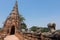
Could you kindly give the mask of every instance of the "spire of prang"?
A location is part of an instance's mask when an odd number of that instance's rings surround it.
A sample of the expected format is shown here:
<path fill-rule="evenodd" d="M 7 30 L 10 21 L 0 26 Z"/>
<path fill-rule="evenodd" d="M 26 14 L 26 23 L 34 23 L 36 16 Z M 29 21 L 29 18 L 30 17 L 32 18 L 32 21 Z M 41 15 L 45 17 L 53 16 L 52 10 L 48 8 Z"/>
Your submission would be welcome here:
<path fill-rule="evenodd" d="M 15 4 L 12 10 L 11 14 L 15 13 L 16 14 L 20 13 L 18 11 L 18 1 L 16 0 Z"/>

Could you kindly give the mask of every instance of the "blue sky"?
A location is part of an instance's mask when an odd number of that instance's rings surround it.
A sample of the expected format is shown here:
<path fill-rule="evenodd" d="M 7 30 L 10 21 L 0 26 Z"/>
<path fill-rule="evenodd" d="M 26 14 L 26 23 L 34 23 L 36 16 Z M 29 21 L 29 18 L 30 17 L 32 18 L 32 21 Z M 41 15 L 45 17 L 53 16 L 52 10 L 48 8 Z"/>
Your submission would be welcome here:
<path fill-rule="evenodd" d="M 37 26 L 47 27 L 47 24 L 50 22 L 55 22 L 56 24 L 56 29 L 60 29 L 60 0 L 18 0 L 18 4 L 19 12 L 22 16 L 23 15 L 24 18 L 26 19 L 25 22 L 29 28 L 30 27 L 34 25 Z M 15 0 L 0 0 L 0 27 L 2 27 L 2 25 L 3 25 L 5 20 L 6 20 L 7 17 L 10 13 L 15 3 Z"/>

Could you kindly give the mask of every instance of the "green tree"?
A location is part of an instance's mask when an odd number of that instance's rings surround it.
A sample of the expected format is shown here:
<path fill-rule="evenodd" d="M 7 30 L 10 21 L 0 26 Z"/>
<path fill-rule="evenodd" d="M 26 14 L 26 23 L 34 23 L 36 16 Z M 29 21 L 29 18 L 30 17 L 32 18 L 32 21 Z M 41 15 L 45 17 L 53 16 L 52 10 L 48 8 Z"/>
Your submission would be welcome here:
<path fill-rule="evenodd" d="M 21 15 L 20 16 L 21 25 L 22 29 L 26 29 L 27 27 L 25 23 L 24 22 L 25 18 Z"/>
<path fill-rule="evenodd" d="M 0 29 L 1 31 L 1 27 Z"/>
<path fill-rule="evenodd" d="M 49 30 L 49 29 L 45 27 L 41 27 L 41 32 L 48 32 Z"/>
<path fill-rule="evenodd" d="M 48 32 L 50 30 L 48 28 L 44 27 L 32 26 L 30 29 L 30 30 L 35 32 L 36 31 L 40 29 L 41 32 Z"/>
<path fill-rule="evenodd" d="M 22 29 L 26 29 L 27 27 L 27 25 L 25 23 L 21 23 L 21 25 Z"/>
<path fill-rule="evenodd" d="M 37 30 L 37 26 L 32 26 L 30 29 L 30 30 L 35 32 Z"/>
<path fill-rule="evenodd" d="M 25 18 L 21 15 L 20 16 L 20 21 L 23 22 L 24 22 Z"/>

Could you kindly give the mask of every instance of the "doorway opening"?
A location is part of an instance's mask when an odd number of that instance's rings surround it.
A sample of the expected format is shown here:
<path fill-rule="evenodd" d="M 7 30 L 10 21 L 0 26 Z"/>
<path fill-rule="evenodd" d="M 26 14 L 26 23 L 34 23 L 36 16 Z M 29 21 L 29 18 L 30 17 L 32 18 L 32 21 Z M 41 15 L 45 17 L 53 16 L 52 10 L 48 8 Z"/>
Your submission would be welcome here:
<path fill-rule="evenodd" d="M 11 29 L 10 35 L 14 35 L 15 33 L 15 26 L 12 26 Z"/>

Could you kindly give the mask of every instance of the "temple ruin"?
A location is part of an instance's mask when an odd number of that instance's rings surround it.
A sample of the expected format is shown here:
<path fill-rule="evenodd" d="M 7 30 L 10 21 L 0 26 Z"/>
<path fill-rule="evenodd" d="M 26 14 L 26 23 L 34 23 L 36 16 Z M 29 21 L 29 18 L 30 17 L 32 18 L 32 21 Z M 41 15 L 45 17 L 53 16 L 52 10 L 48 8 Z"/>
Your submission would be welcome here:
<path fill-rule="evenodd" d="M 43 32 L 43 33 L 39 31 L 38 32 L 40 33 L 34 32 L 36 33 L 28 32 L 24 31 L 26 32 L 22 32 L 21 26 L 21 22 L 20 15 L 18 9 L 18 3 L 17 0 L 10 14 L 7 18 L 5 22 L 1 31 L 0 32 L 0 40 L 5 40 L 6 37 L 12 35 L 16 35 L 14 36 L 18 37 L 19 40 L 60 40 L 60 32 L 58 32 L 55 30 L 56 24 L 54 23 L 50 23 L 49 22 L 48 27 L 50 31 L 48 32 Z"/>

